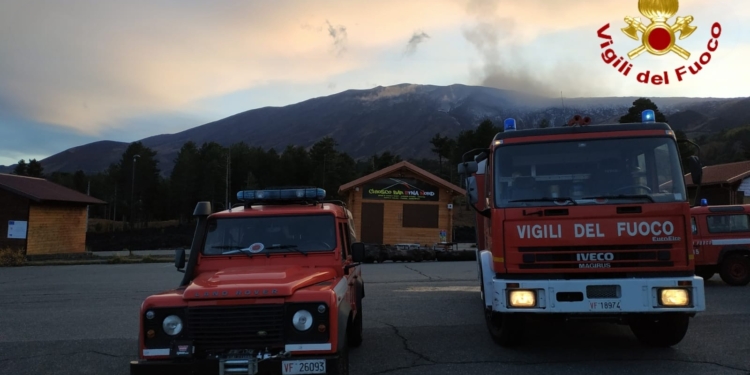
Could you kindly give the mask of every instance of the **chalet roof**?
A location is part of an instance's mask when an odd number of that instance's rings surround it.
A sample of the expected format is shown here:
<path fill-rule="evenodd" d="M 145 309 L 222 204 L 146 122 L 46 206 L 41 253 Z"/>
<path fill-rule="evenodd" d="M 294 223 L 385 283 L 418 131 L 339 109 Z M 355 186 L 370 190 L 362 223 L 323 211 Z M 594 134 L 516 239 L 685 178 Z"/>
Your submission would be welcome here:
<path fill-rule="evenodd" d="M 743 161 L 739 162 L 729 163 L 703 167 L 702 185 L 708 185 L 726 183 L 731 183 L 742 180 L 750 176 L 750 161 Z M 686 186 L 693 186 L 690 172 L 685 177 Z"/>
<path fill-rule="evenodd" d="M 106 204 L 106 202 L 41 178 L 22 176 L 11 174 L 4 174 L 0 173 L 0 188 L 9 192 L 29 199 L 36 202 L 64 202 L 84 204 Z"/>
<path fill-rule="evenodd" d="M 400 170 L 407 170 L 422 178 L 423 179 L 450 190 L 458 194 L 462 195 L 466 194 L 465 190 L 456 185 L 449 182 L 413 164 L 406 161 L 402 161 L 400 162 L 375 172 L 352 181 L 343 185 L 339 189 L 340 193 L 351 189 L 356 186 L 361 185 L 373 180 L 383 177 Z"/>

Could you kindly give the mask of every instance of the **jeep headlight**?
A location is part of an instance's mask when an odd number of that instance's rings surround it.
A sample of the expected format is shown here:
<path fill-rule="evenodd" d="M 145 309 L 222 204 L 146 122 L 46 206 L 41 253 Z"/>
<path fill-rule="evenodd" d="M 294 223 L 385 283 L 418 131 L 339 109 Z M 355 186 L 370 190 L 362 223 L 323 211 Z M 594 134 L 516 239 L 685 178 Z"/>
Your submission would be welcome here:
<path fill-rule="evenodd" d="M 183 325 L 182 320 L 178 316 L 174 315 L 168 315 L 164 320 L 162 325 L 165 332 L 169 335 L 174 336 L 178 334 L 182 331 Z"/>
<path fill-rule="evenodd" d="M 295 328 L 300 331 L 307 331 L 312 325 L 313 321 L 313 317 L 309 311 L 303 309 L 296 312 L 292 319 L 292 323 Z"/>

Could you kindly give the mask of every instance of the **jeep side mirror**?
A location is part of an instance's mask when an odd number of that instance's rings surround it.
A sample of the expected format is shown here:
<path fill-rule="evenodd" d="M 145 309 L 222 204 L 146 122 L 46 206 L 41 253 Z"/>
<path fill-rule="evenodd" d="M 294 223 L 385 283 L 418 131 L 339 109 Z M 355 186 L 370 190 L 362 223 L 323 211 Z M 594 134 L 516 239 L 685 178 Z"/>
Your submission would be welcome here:
<path fill-rule="evenodd" d="M 473 206 L 477 204 L 478 202 L 478 195 L 476 183 L 476 178 L 472 176 L 466 179 L 466 185 L 467 189 L 466 190 L 469 201 L 469 203 Z"/>
<path fill-rule="evenodd" d="M 358 263 L 363 262 L 365 257 L 365 247 L 364 243 L 360 242 L 355 242 L 350 245 L 350 248 L 353 262 Z"/>
<path fill-rule="evenodd" d="M 694 185 L 700 185 L 702 181 L 702 168 L 700 160 L 697 156 L 694 155 L 689 157 L 688 162 L 691 175 L 692 181 Z"/>
<path fill-rule="evenodd" d="M 476 173 L 478 170 L 478 165 L 476 161 L 470 161 L 466 162 L 463 162 L 458 164 L 458 171 L 459 175 L 470 175 Z"/>
<path fill-rule="evenodd" d="M 198 202 L 194 210 L 193 215 L 194 216 L 198 217 L 205 216 L 209 216 L 212 212 L 212 210 L 211 203 L 207 201 L 200 201 L 202 202 Z"/>
<path fill-rule="evenodd" d="M 175 266 L 177 270 L 182 272 L 185 266 L 186 260 L 186 256 L 185 251 L 184 249 L 180 249 L 175 251 Z"/>

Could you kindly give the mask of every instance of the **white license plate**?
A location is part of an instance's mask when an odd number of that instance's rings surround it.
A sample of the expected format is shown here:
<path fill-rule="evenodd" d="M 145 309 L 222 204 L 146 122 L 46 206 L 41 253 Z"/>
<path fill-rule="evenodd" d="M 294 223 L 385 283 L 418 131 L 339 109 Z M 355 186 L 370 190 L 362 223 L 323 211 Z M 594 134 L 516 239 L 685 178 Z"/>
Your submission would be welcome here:
<path fill-rule="evenodd" d="M 590 301 L 590 311 L 617 311 L 621 310 L 620 301 Z"/>
<path fill-rule="evenodd" d="M 286 375 L 299 374 L 321 374 L 326 373 L 326 359 L 312 359 L 310 360 L 300 360 L 282 361 L 282 374 Z"/>

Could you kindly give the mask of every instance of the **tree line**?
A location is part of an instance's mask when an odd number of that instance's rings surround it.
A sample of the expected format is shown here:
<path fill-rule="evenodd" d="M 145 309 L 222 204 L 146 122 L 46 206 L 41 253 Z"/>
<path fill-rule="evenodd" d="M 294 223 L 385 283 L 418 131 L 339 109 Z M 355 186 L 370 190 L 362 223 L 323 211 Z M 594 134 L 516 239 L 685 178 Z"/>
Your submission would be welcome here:
<path fill-rule="evenodd" d="M 356 162 L 348 153 L 337 151 L 338 143 L 327 136 L 308 148 L 290 145 L 280 151 L 249 146 L 242 141 L 226 147 L 212 141 L 199 145 L 190 141 L 185 143 L 174 160 L 174 166 L 169 176 L 163 177 L 154 151 L 139 142 L 131 143 L 118 161 L 102 172 L 87 174 L 80 170 L 74 173 L 56 172 L 44 175 L 41 163 L 32 159 L 27 163 L 21 159 L 13 173 L 47 178 L 51 181 L 91 195 L 108 202 L 105 206 L 90 208 L 90 216 L 141 225 L 156 220 L 171 220 L 190 221 L 193 209 L 197 201 L 210 201 L 215 210 L 221 210 L 236 202 L 236 193 L 241 190 L 269 188 L 283 186 L 317 186 L 325 189 L 329 199 L 341 199 L 337 189 L 343 184 L 401 161 L 399 156 L 386 151 Z M 486 148 L 497 133 L 504 131 L 490 120 L 483 120 L 476 128 L 462 131 L 455 136 L 435 134 L 429 144 L 437 160 L 429 159 L 408 160 L 414 164 L 448 181 L 460 186 L 457 166 L 465 152 L 477 148 Z M 657 121 L 668 121 L 651 100 L 640 97 L 620 119 L 619 123 L 640 122 L 643 109 L 655 110 Z M 715 137 L 736 137 L 750 146 L 750 127 L 738 132 L 723 132 Z M 728 158 L 720 154 L 721 147 L 710 146 L 703 154 L 704 161 Z M 680 150 L 683 160 L 694 151 L 681 144 Z M 546 118 L 535 126 L 543 129 L 551 124 Z M 699 140 L 713 146 L 718 141 L 711 137 Z M 676 131 L 678 139 L 686 139 L 684 133 Z"/>

